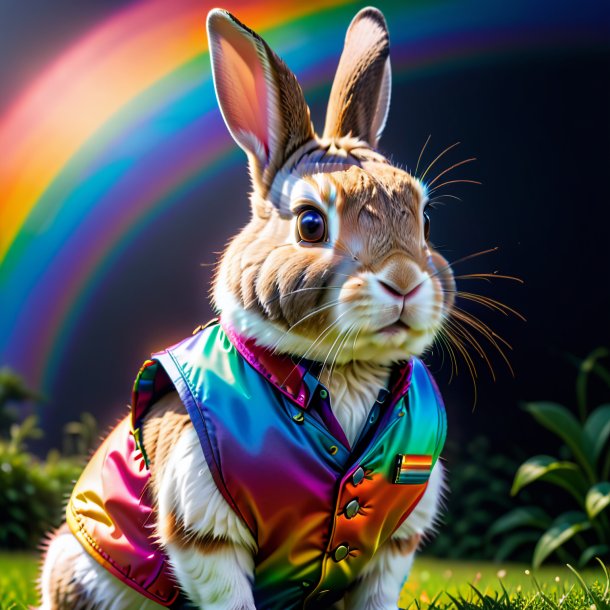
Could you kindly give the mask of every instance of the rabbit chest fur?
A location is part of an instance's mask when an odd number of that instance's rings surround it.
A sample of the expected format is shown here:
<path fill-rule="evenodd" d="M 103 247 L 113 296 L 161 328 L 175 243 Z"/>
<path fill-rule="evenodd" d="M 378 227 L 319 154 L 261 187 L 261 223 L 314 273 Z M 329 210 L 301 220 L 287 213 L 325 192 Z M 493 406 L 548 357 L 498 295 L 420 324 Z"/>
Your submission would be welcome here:
<path fill-rule="evenodd" d="M 445 436 L 444 410 L 435 384 L 418 356 L 429 347 L 452 309 L 454 288 L 451 268 L 430 243 L 426 188 L 408 172 L 394 166 L 376 149 L 389 109 L 391 75 L 387 26 L 381 12 L 369 7 L 359 12 L 350 26 L 332 90 L 323 136 L 315 135 L 304 98 L 295 76 L 259 36 L 223 10 L 213 10 L 207 18 L 215 90 L 229 132 L 247 155 L 253 188 L 251 221 L 229 244 L 219 263 L 212 296 L 222 319 L 146 363 L 136 382 L 131 416 L 119 424 L 95 455 L 77 485 L 68 506 L 68 522 L 50 540 L 41 575 L 42 608 L 109 608 L 115 610 L 158 607 L 251 610 L 280 610 L 304 608 L 393 609 L 421 538 L 433 529 L 442 493 L 442 469 L 438 459 Z"/>

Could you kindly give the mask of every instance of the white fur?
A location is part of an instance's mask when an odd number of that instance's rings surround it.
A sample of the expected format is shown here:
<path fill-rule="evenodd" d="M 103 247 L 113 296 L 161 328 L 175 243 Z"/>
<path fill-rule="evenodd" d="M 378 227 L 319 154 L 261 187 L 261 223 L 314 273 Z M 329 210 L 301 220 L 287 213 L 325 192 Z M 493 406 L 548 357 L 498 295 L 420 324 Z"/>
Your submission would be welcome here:
<path fill-rule="evenodd" d="M 202 552 L 196 545 L 168 544 L 164 547 L 171 565 L 181 587 L 198 606 L 207 610 L 248 610 L 255 609 L 252 592 L 254 561 L 253 556 L 257 545 L 242 520 L 230 507 L 217 488 L 207 465 L 195 428 L 188 426 L 172 450 L 161 478 L 158 501 L 159 529 L 172 513 L 192 537 L 209 536 L 227 543 L 213 552 Z"/>
<path fill-rule="evenodd" d="M 73 580 L 78 583 L 87 602 L 77 608 L 85 608 L 109 610 L 154 610 L 162 607 L 146 598 L 116 578 L 89 555 L 80 543 L 69 531 L 53 538 L 48 548 L 42 573 L 41 580 L 42 603 L 39 610 L 50 610 L 55 607 L 53 603 L 53 592 L 51 578 L 51 572 L 54 566 L 58 562 L 73 571 Z"/>
<path fill-rule="evenodd" d="M 252 575 L 254 568 L 254 560 L 251 552 L 237 545 L 232 545 L 214 552 L 202 554 L 197 552 L 197 549 L 172 545 L 168 545 L 166 549 L 178 580 L 191 601 L 199 607 L 206 610 L 255 610 L 252 588 Z"/>
<path fill-rule="evenodd" d="M 398 600 L 402 587 L 410 572 L 416 553 L 402 554 L 395 552 L 390 546 L 386 545 L 379 549 L 367 567 L 365 571 L 355 587 L 345 595 L 345 605 L 347 610 L 396 610 Z"/>
<path fill-rule="evenodd" d="M 199 439 L 193 426 L 189 426 L 172 449 L 160 481 L 158 502 L 159 522 L 162 523 L 169 514 L 173 513 L 193 536 L 211 536 L 218 539 L 224 539 L 252 550 L 256 549 L 256 544 L 247 528 L 241 519 L 229 506 L 216 486 L 204 456 Z M 180 400 L 176 394 L 176 401 Z"/>

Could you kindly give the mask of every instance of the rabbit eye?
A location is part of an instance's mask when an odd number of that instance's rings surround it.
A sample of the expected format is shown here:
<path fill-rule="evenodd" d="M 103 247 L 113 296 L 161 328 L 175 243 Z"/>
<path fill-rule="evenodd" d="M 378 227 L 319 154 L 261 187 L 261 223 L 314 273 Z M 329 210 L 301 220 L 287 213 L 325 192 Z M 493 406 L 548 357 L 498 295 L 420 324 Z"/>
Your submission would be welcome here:
<path fill-rule="evenodd" d="M 430 219 L 427 211 L 425 209 L 423 213 L 424 225 L 424 236 L 426 241 L 430 240 L 429 239 L 430 233 Z"/>
<path fill-rule="evenodd" d="M 322 214 L 316 210 L 310 208 L 301 212 L 297 219 L 297 231 L 299 240 L 310 243 L 314 243 L 322 241 L 326 235 L 326 223 Z"/>

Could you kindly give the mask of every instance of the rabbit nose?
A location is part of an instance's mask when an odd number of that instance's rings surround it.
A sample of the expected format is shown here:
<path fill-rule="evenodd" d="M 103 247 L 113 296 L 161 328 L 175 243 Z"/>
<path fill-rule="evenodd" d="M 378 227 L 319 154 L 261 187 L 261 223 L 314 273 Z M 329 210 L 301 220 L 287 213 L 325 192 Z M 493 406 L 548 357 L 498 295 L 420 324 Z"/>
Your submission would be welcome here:
<path fill-rule="evenodd" d="M 416 294 L 425 278 L 417 265 L 411 259 L 399 253 L 387 258 L 380 270 L 376 274 L 376 279 L 385 291 L 396 298 L 407 300 Z"/>
<path fill-rule="evenodd" d="M 394 286 L 388 282 L 380 279 L 378 281 L 385 290 L 391 295 L 398 298 L 407 300 L 415 295 L 421 288 L 421 283 L 417 284 L 414 288 L 405 293 L 398 289 Z"/>
<path fill-rule="evenodd" d="M 391 295 L 399 298 L 403 298 L 404 295 L 394 286 L 388 282 L 380 279 L 378 279 L 378 281 L 385 290 Z"/>

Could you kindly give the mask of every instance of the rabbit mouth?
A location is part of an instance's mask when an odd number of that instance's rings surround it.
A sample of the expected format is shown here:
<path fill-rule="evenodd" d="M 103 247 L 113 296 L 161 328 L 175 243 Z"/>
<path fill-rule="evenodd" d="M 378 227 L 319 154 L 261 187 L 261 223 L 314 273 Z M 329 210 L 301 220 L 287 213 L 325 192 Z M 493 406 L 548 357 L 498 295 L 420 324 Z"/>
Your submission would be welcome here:
<path fill-rule="evenodd" d="M 400 319 L 380 329 L 375 334 L 379 339 L 394 343 L 398 342 L 402 345 L 410 345 L 415 342 L 419 343 L 423 337 L 434 335 L 433 329 L 417 329 Z"/>
<path fill-rule="evenodd" d="M 382 328 L 379 332 L 383 334 L 390 335 L 394 335 L 403 332 L 409 332 L 413 330 L 410 325 L 400 319 Z"/>

